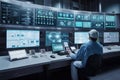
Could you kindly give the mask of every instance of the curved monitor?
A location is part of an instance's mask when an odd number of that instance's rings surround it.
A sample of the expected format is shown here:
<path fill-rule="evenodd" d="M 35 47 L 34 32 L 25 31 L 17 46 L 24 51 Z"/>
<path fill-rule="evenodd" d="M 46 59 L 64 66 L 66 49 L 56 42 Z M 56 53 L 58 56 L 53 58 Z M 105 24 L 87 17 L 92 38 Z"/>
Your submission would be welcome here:
<path fill-rule="evenodd" d="M 6 38 L 7 36 L 6 43 L 6 48 L 19 48 L 32 47 L 36 47 L 40 46 L 40 32 L 36 30 L 7 30 Z"/>

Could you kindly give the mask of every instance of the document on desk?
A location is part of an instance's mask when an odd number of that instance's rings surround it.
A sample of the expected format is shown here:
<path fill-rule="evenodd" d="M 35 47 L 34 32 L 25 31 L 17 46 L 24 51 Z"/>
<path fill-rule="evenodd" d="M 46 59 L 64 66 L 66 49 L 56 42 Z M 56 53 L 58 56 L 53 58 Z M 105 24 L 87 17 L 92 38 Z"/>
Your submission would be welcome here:
<path fill-rule="evenodd" d="M 26 51 L 24 50 L 15 50 L 13 51 L 8 51 L 9 55 L 11 61 L 19 59 L 26 58 L 28 57 Z"/>

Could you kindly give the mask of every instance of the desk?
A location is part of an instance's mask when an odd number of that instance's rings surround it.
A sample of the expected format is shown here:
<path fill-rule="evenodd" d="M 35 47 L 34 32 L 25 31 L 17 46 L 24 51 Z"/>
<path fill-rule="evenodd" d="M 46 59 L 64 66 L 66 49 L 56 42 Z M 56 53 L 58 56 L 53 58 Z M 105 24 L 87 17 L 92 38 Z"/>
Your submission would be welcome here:
<path fill-rule="evenodd" d="M 28 75 L 39 72 L 43 72 L 49 70 L 51 70 L 57 68 L 64 67 L 68 65 L 70 65 L 71 59 L 70 57 L 66 57 L 66 55 L 62 56 L 60 56 L 56 54 L 54 54 L 56 58 L 50 58 L 50 55 L 53 53 L 51 52 L 46 52 L 44 55 L 43 53 L 41 58 L 40 55 L 40 53 L 36 53 L 36 56 L 37 54 L 38 58 L 32 58 L 30 55 L 29 58 L 15 61 L 9 61 L 9 56 L 1 56 L 0 59 L 0 80 L 6 80 L 17 77 Z M 119 55 L 120 57 L 120 47 L 118 48 L 114 48 L 110 50 L 108 50 L 105 46 L 103 49 L 104 53 L 103 57 L 105 58 L 103 59 L 107 58 L 112 57 L 112 56 L 117 54 L 117 56 Z"/>
<path fill-rule="evenodd" d="M 9 57 L 7 56 L 3 56 L 1 57 L 0 58 L 0 80 L 7 80 L 11 78 L 18 77 L 26 75 L 33 74 L 31 73 L 43 72 L 43 70 L 44 70 L 42 65 L 49 64 L 50 60 L 49 62 L 49 59 L 45 58 L 45 57 L 33 58 L 30 57 L 26 59 L 13 61 L 11 62 L 9 61 Z"/>
<path fill-rule="evenodd" d="M 120 56 L 120 46 L 115 46 L 109 47 L 112 49 L 107 49 L 109 48 L 105 46 L 104 48 L 103 46 L 103 58 L 105 59 L 113 57 Z"/>

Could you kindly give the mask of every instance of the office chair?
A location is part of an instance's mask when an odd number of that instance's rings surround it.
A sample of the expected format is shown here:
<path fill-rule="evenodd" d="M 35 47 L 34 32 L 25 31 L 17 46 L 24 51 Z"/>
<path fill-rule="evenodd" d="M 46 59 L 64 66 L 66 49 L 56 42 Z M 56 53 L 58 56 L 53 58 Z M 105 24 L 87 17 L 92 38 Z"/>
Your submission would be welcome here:
<path fill-rule="evenodd" d="M 101 71 L 102 59 L 102 55 L 98 54 L 94 54 L 94 55 L 89 56 L 87 60 L 85 68 L 78 68 L 79 70 L 78 69 L 79 80 L 90 80 L 89 77 L 90 76 L 94 76 L 99 72 Z"/>

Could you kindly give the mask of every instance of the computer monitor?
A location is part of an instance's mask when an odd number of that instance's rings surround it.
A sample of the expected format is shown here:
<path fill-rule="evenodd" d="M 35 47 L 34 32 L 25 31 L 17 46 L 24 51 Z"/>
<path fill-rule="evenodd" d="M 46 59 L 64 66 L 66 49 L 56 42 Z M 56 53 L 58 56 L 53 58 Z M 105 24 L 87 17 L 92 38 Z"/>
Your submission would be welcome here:
<path fill-rule="evenodd" d="M 104 43 L 118 43 L 119 41 L 119 32 L 104 32 Z"/>
<path fill-rule="evenodd" d="M 83 22 L 83 28 L 91 28 L 91 22 Z"/>
<path fill-rule="evenodd" d="M 7 30 L 6 38 L 7 36 L 6 43 L 6 48 L 18 48 L 33 47 L 39 47 L 40 45 L 40 32 L 37 30 Z"/>
<path fill-rule="evenodd" d="M 105 27 L 108 28 L 115 28 L 116 26 L 116 16 L 114 15 L 106 15 L 105 20 Z"/>
<path fill-rule="evenodd" d="M 64 51 L 64 47 L 63 44 L 52 44 L 52 50 L 53 52 L 57 52 Z"/>
<path fill-rule="evenodd" d="M 46 31 L 46 44 L 45 42 L 46 46 L 50 46 L 54 43 L 58 43 L 69 42 L 69 34 L 67 32 L 53 31 Z"/>
<path fill-rule="evenodd" d="M 75 32 L 74 35 L 74 44 L 81 44 L 89 41 L 89 37 L 88 32 Z"/>
<path fill-rule="evenodd" d="M 82 27 L 82 22 L 80 21 L 76 21 L 75 24 L 76 27 Z"/>
<path fill-rule="evenodd" d="M 50 46 L 54 43 L 61 43 L 62 41 L 61 36 L 61 32 L 57 31 L 46 31 L 46 46 Z"/>

